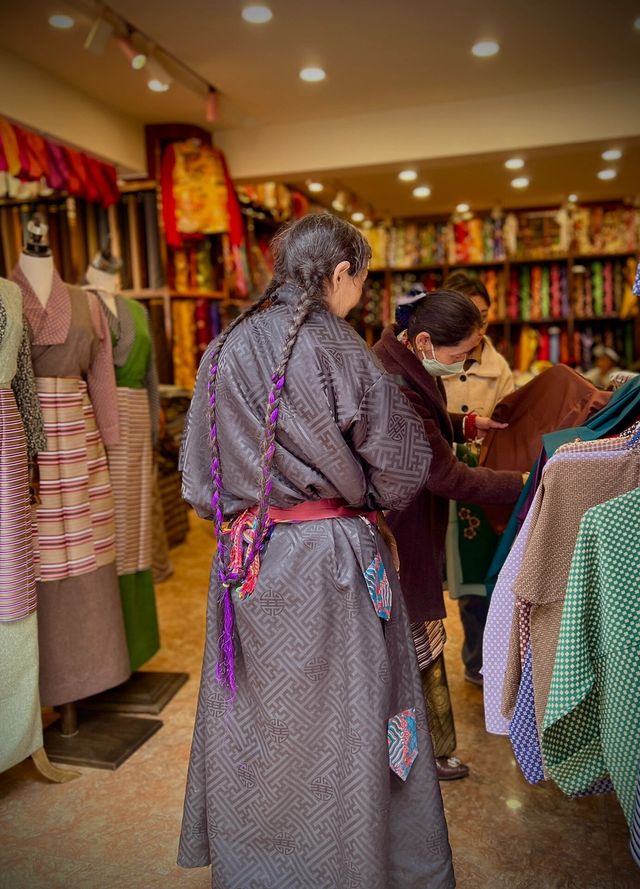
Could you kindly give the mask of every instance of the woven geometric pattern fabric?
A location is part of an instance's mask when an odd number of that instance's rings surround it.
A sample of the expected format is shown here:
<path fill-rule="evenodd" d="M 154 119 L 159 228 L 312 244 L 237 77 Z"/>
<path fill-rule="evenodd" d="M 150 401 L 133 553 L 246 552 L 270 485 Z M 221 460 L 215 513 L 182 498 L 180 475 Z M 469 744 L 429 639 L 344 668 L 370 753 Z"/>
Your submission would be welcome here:
<path fill-rule="evenodd" d="M 631 835 L 630 846 L 632 855 L 636 863 L 640 868 L 640 775 L 639 775 L 636 792 L 635 802 L 631 827 Z"/>
<path fill-rule="evenodd" d="M 204 662 L 186 794 L 178 863 L 187 867 L 211 865 L 216 889 L 404 889 L 409 886 L 449 889 L 455 885 L 445 822 L 416 660 L 399 581 L 384 539 L 360 517 L 276 524 L 261 555 L 260 571 L 253 594 L 241 600 L 234 596 L 237 694 L 233 703 L 215 677 L 219 633 L 217 564 L 212 566 Z M 351 505 L 371 509 L 407 505 L 425 483 L 431 454 L 420 422 L 394 382 L 382 373 L 371 352 L 345 321 L 319 310 L 303 324 L 289 360 L 276 437 L 271 506 L 285 508 L 304 501 L 338 497 Z M 216 405 L 225 516 L 229 519 L 256 504 L 265 406 L 299 292 L 287 287 L 278 292 L 277 304 L 242 323 L 227 339 L 219 364 Z M 184 495 L 202 516 L 211 517 L 211 462 L 207 384 L 211 357 L 206 353 L 201 364 L 184 436 L 182 458 Z M 414 708 L 418 753 L 404 782 L 389 767 L 388 721 L 395 716 Z M 363 575 L 380 553 L 392 597 L 390 620 L 379 620 Z"/>
<path fill-rule="evenodd" d="M 569 575 L 556 657 L 542 732 L 542 751 L 549 774 L 567 794 L 586 788 L 604 774 L 609 774 L 628 822 L 631 826 L 640 758 L 640 623 L 638 619 L 638 602 L 640 598 L 640 487 L 587 511 L 581 522 Z M 627 459 L 638 459 L 630 454 Z"/>
<path fill-rule="evenodd" d="M 522 671 L 521 681 L 513 717 L 510 726 L 509 735 L 515 758 L 526 780 L 531 784 L 537 784 L 544 780 L 544 773 L 535 717 L 533 684 L 532 679 L 532 663 L 531 648 L 529 643 L 527 649 Z"/>

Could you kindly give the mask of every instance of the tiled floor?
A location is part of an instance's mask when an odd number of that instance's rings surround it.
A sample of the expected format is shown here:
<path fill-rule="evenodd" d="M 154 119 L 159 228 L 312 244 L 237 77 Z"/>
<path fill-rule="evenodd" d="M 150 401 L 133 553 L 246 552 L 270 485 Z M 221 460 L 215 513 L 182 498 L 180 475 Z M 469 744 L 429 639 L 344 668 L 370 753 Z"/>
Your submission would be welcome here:
<path fill-rule="evenodd" d="M 29 761 L 0 776 L 0 889 L 208 889 L 210 882 L 207 870 L 183 871 L 174 864 L 200 665 L 211 538 L 210 526 L 195 522 L 188 543 L 171 552 L 176 570 L 173 578 L 157 588 L 164 647 L 147 668 L 190 671 L 191 679 L 162 713 L 164 728 L 116 772 L 82 769 L 82 778 L 65 785 L 52 786 L 39 777 Z M 640 887 L 640 872 L 633 866 L 628 850 L 626 825 L 613 796 L 574 801 L 564 798 L 553 786 L 530 788 L 516 769 L 507 739 L 487 735 L 483 728 L 481 691 L 463 681 L 458 656 L 460 630 L 455 607 L 450 604 L 448 658 L 449 679 L 456 712 L 460 755 L 473 769 L 470 778 L 443 786 L 444 795 L 459 889 L 631 889 Z"/>

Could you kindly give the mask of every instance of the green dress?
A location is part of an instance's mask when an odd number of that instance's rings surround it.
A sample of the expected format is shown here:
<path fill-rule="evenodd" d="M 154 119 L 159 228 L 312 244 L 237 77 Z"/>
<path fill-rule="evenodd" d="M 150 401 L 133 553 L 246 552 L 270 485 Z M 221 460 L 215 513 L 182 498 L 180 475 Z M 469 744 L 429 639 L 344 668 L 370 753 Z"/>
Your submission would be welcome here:
<path fill-rule="evenodd" d="M 136 670 L 158 651 L 160 644 L 154 586 L 151 571 L 151 527 L 153 448 L 157 440 L 158 418 L 158 386 L 151 337 L 145 310 L 138 302 L 116 295 L 117 314 L 113 313 L 101 296 L 100 302 L 111 332 L 118 397 L 119 445 L 107 449 L 114 497 L 116 526 L 116 557 L 124 620 L 132 671 Z"/>
<path fill-rule="evenodd" d="M 549 774 L 566 794 L 582 792 L 606 774 L 610 776 L 627 820 L 631 825 L 640 756 L 640 622 L 637 617 L 640 598 L 640 487 L 625 494 L 588 510 L 582 518 L 569 575 L 556 657 L 541 738 L 543 757 Z M 640 459 L 639 455 L 630 452 L 629 459 Z"/>

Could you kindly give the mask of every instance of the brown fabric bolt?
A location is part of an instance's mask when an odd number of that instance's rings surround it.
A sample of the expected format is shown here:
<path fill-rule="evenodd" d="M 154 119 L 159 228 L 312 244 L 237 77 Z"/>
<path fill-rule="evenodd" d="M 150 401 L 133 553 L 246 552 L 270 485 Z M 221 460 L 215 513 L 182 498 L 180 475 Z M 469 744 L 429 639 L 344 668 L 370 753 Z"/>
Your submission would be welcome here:
<path fill-rule="evenodd" d="M 494 420 L 510 424 L 506 430 L 490 430 L 484 438 L 479 465 L 489 468 L 504 470 L 516 470 L 522 473 L 530 470 L 541 449 L 543 434 L 583 424 L 588 418 L 605 406 L 612 394 L 599 390 L 573 370 L 563 365 L 558 365 L 546 371 L 526 385 L 503 399 L 492 414 Z M 502 533 L 510 517 L 510 509 L 498 506 L 492 506 L 487 504 L 485 514 L 497 533 Z"/>

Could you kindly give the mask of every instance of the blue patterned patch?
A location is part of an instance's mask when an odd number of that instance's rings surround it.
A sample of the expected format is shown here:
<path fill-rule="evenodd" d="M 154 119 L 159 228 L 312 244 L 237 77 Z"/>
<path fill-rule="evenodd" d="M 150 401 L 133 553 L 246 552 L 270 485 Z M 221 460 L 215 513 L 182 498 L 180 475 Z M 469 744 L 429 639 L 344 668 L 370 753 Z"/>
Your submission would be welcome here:
<path fill-rule="evenodd" d="M 416 717 L 415 707 L 401 712 L 388 721 L 388 740 L 390 768 L 405 782 L 418 753 Z"/>
<path fill-rule="evenodd" d="M 391 587 L 386 572 L 383 561 L 378 552 L 364 574 L 369 594 L 377 615 L 384 620 L 389 620 L 391 615 L 392 594 Z"/>

